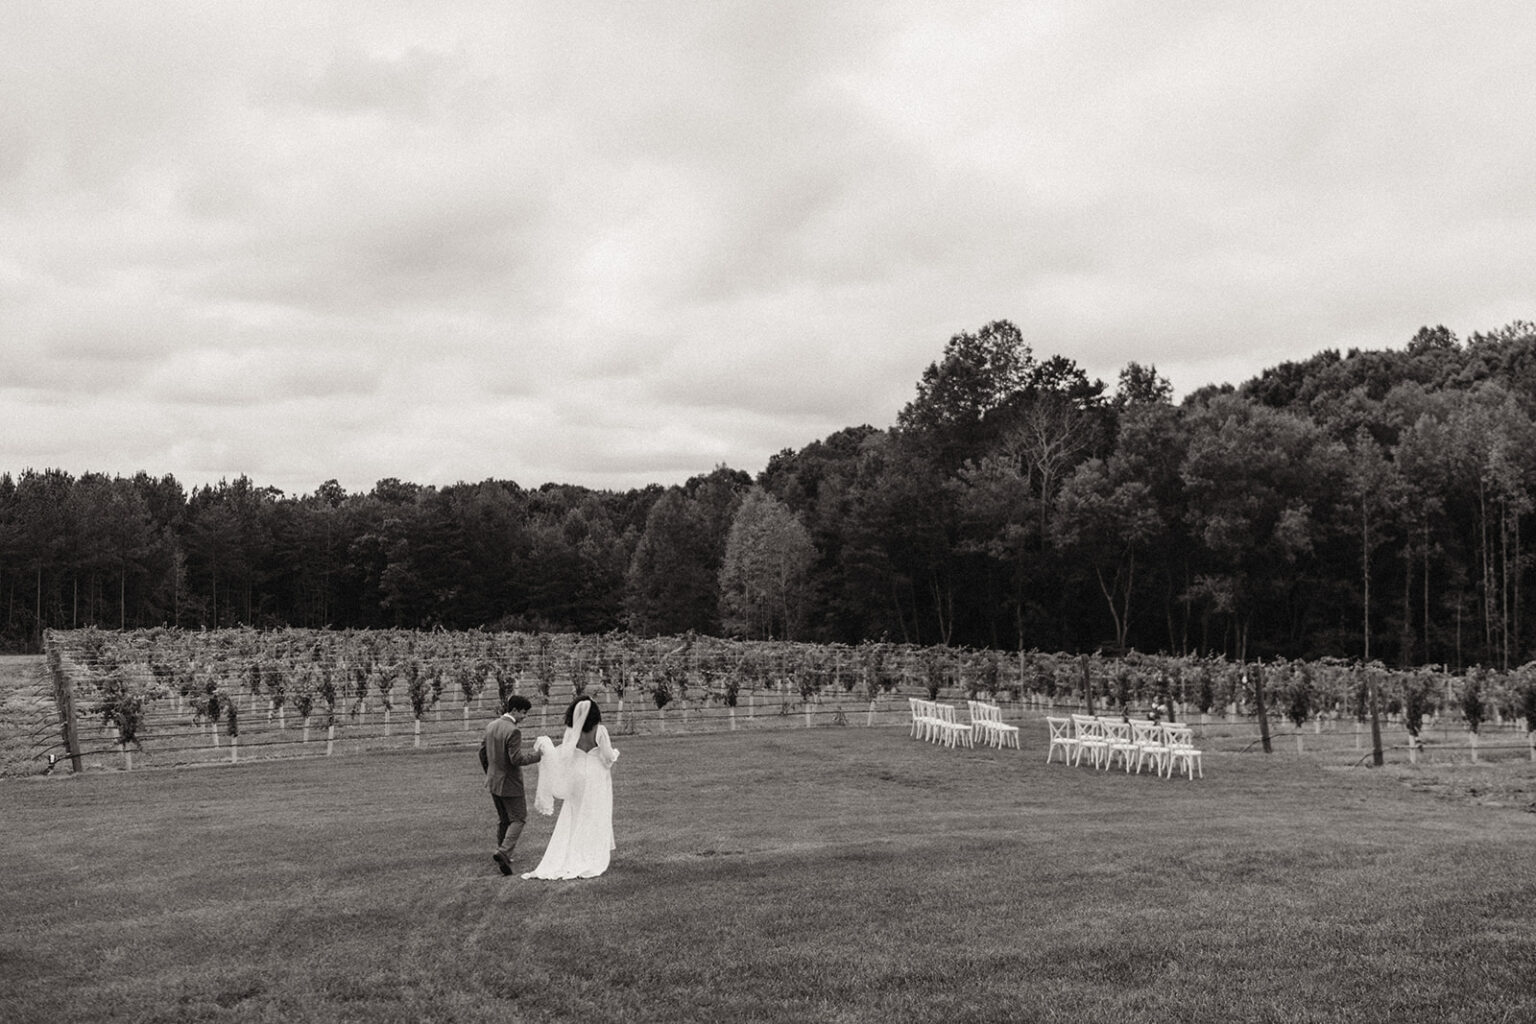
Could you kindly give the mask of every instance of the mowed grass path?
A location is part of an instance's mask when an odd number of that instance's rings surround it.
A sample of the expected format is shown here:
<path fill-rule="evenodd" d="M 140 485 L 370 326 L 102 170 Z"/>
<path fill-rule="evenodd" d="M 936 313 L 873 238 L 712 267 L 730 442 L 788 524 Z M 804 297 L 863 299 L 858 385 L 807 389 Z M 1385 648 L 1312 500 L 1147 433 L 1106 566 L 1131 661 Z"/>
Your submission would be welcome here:
<path fill-rule="evenodd" d="M 458 1022 L 553 1021 L 1536 1021 L 1536 814 L 1440 800 L 1404 785 L 1404 772 L 1329 769 L 1257 754 L 1207 756 L 1206 778 L 1192 783 L 1043 764 L 1042 736 L 1026 736 L 1026 751 L 950 751 L 908 739 L 901 730 L 827 728 L 756 734 L 617 737 L 617 852 L 610 874 L 592 881 L 553 883 L 500 877 L 489 858 L 494 820 L 473 749 L 416 751 L 192 769 L 1 780 L 0 1021 Z M 533 865 L 552 820 L 534 816 L 519 852 L 521 869 Z"/>

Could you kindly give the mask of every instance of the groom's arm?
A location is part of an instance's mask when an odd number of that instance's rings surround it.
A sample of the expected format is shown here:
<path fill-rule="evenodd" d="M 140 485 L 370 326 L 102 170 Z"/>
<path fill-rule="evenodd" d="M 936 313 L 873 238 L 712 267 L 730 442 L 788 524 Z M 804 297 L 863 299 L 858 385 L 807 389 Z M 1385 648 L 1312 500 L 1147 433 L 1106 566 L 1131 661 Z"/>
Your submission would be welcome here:
<path fill-rule="evenodd" d="M 542 755 L 536 750 L 528 754 L 523 753 L 521 734 L 520 730 L 514 730 L 507 741 L 506 748 L 509 763 L 516 766 L 530 765 L 540 761 Z"/>

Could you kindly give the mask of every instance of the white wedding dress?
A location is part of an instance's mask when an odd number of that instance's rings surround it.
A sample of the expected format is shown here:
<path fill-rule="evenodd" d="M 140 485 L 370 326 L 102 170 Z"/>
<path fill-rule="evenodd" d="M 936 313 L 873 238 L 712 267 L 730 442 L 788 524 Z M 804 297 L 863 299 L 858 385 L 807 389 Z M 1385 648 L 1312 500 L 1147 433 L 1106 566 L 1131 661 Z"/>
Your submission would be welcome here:
<path fill-rule="evenodd" d="M 613 800 L 612 767 L 620 752 L 612 746 L 606 727 L 598 725 L 595 731 L 596 746 L 584 751 L 576 747 L 590 704 L 584 700 L 573 712 L 573 726 L 568 728 L 558 748 L 546 737 L 540 737 L 535 745 L 542 753 L 534 808 L 545 815 L 553 813 L 555 798 L 563 801 L 554 829 L 541 861 L 532 871 L 521 875 L 525 879 L 567 879 L 596 877 L 607 870 L 615 846 L 612 819 Z"/>

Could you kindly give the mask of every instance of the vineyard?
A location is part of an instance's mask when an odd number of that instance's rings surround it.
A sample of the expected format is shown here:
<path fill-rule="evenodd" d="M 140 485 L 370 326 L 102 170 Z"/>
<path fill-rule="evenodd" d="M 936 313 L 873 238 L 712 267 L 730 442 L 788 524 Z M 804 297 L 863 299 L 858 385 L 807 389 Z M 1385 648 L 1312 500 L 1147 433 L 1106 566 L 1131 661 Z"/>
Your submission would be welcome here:
<path fill-rule="evenodd" d="M 1400 671 L 1339 661 L 1237 664 L 1216 658 L 1131 655 L 1124 658 L 870 643 L 854 646 L 735 641 L 693 635 L 666 637 L 496 632 L 177 630 L 49 632 L 46 639 L 47 666 L 26 760 L 30 770 L 42 770 L 69 754 L 53 705 L 72 706 L 78 734 L 74 749 L 93 766 L 165 765 L 352 752 L 380 747 L 473 744 L 502 697 L 518 692 L 533 701 L 532 726 L 552 729 L 573 694 L 589 694 L 601 703 L 619 734 L 829 726 L 906 725 L 909 697 L 994 700 L 1014 722 L 1034 721 L 1050 710 L 1074 709 L 1143 717 L 1152 713 L 1195 722 L 1239 751 L 1288 733 L 1300 747 L 1310 735 L 1352 733 L 1358 751 L 1375 710 L 1384 743 L 1416 760 L 1429 744 L 1474 759 L 1516 749 L 1536 761 L 1536 668 L 1454 675 L 1431 669 Z"/>

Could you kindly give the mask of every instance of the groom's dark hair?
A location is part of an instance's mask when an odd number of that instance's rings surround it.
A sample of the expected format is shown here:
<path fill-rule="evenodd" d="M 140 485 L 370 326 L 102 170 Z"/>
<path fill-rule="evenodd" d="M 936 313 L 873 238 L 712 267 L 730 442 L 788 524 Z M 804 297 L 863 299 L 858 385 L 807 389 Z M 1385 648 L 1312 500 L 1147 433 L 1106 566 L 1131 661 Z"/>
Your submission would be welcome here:
<path fill-rule="evenodd" d="M 514 694 L 507 697 L 505 702 L 504 711 L 509 713 L 515 711 L 523 712 L 525 713 L 531 710 L 531 703 L 529 699 L 520 695 Z"/>
<path fill-rule="evenodd" d="M 578 696 L 568 707 L 564 717 L 565 724 L 568 728 L 574 725 L 574 709 L 583 700 L 589 701 L 591 705 L 584 722 L 583 732 L 592 731 L 601 721 L 601 713 L 598 705 L 588 697 Z"/>

